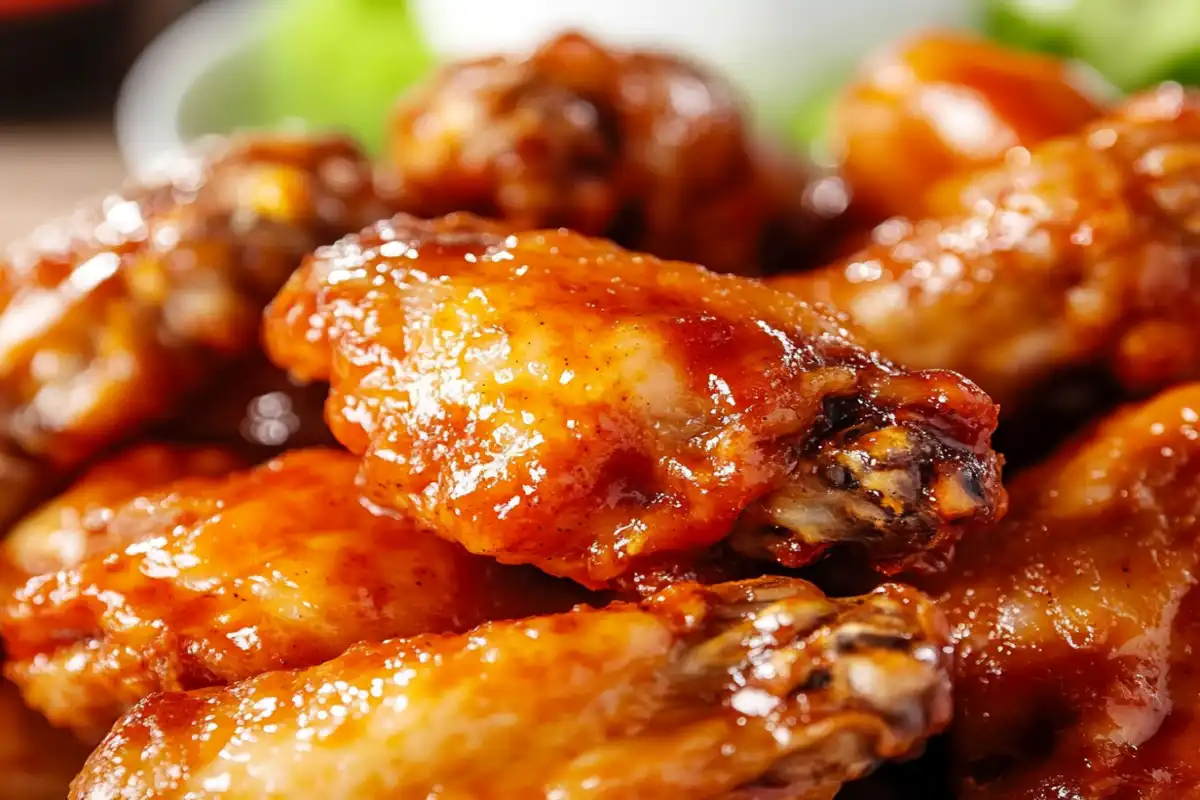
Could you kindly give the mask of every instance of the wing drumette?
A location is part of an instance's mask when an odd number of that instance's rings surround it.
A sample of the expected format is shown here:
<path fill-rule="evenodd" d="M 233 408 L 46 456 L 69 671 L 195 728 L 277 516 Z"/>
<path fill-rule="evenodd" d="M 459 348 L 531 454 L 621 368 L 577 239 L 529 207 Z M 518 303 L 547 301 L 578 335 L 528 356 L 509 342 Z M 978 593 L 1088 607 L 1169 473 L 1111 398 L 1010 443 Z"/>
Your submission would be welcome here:
<path fill-rule="evenodd" d="M 565 226 L 582 233 L 610 236 L 624 245 L 665 257 L 695 260 L 722 271 L 754 272 L 765 262 L 787 262 L 812 230 L 816 216 L 804 204 L 805 175 L 798 165 L 758 143 L 730 86 L 690 64 L 660 53 L 610 51 L 574 33 L 550 41 L 526 59 L 503 56 L 450 65 L 427 84 L 403 97 L 393 120 L 391 156 L 399 178 L 398 208 L 423 217 L 467 210 L 509 220 L 516 230 Z"/>
<path fill-rule="evenodd" d="M 851 316 L 871 345 L 909 367 L 954 369 L 979 382 L 1006 411 L 1016 410 L 1029 393 L 1059 372 L 1084 368 L 1103 368 L 1131 392 L 1146 392 L 1200 372 L 1200 283 L 1196 257 L 1200 250 L 1200 96 L 1171 85 L 1131 100 L 1076 136 L 1047 142 L 1025 158 L 951 185 L 965 214 L 913 224 L 894 220 L 877 228 L 873 247 L 817 272 L 779 279 L 775 284 L 808 300 L 828 303 Z"/>
<path fill-rule="evenodd" d="M 153 177 L 64 222 L 41 229 L 0 259 L 0 433 L 31 455 L 70 465 L 174 412 L 182 400 L 207 381 L 217 367 L 256 348 L 261 308 L 310 250 L 385 215 L 373 189 L 369 167 L 356 147 L 340 139 L 245 138 L 206 144 L 195 155 L 170 161 Z"/>
<path fill-rule="evenodd" d="M 864 597 L 832 600 L 798 579 L 763 579 L 706 588 L 683 584 L 642 603 L 483 626 L 462 637 L 427 637 L 361 646 L 314 670 L 268 674 L 228 688 L 196 693 L 154 695 L 132 710 L 95 753 L 73 786 L 72 798 L 337 797 L 560 798 L 703 798 L 779 796 L 828 800 L 843 782 L 868 772 L 878 761 L 907 754 L 950 719 L 944 625 L 929 600 L 908 587 L 886 586 Z"/>
<path fill-rule="evenodd" d="M 538 574 L 474 556 L 399 519 L 374 514 L 361 506 L 354 487 L 358 460 L 342 451 L 296 451 L 254 470 L 220 479 L 193 478 L 139 497 L 115 509 L 98 537 L 107 544 L 68 568 L 32 578 L 11 597 L 0 619 L 9 659 L 5 669 L 31 703 L 58 725 L 73 728 L 85 736 L 101 733 L 131 705 L 152 691 L 203 687 L 243 679 L 271 669 L 309 666 L 333 657 L 357 641 L 465 629 L 488 619 L 562 610 L 583 597 L 583 593 Z"/>
<path fill-rule="evenodd" d="M 1042 466 L 1020 475 L 1011 488 L 1012 513 L 991 532 L 963 538 L 951 572 L 927 582 L 949 618 L 957 644 L 955 662 L 955 720 L 951 738 L 965 798 L 1182 798 L 1199 789 L 1200 680 L 1194 663 L 1200 645 L 1200 594 L 1195 589 L 1200 571 L 1200 384 L 1189 384 L 1113 416 Z"/>
<path fill-rule="evenodd" d="M 905 565 L 953 540 L 962 524 L 993 518 L 1003 505 L 997 458 L 988 445 L 996 410 L 983 393 L 951 372 L 908 373 L 876 359 L 857 345 L 834 318 L 748 279 L 716 275 L 694 265 L 661 261 L 565 231 L 507 235 L 493 224 L 460 215 L 429 223 L 402 216 L 318 252 L 289 283 L 268 311 L 267 336 L 270 355 L 301 378 L 333 380 L 327 416 L 338 440 L 363 457 L 363 490 L 378 504 L 403 511 L 471 550 L 600 586 L 660 554 L 702 551 L 737 530 L 738 548 L 802 565 L 839 540 L 861 542 L 885 566 Z"/>
<path fill-rule="evenodd" d="M 831 142 L 857 205 L 876 220 L 893 216 L 926 217 L 938 211 L 927 197 L 931 186 L 944 178 L 1000 163 L 1013 147 L 1031 147 L 1053 137 L 1076 133 L 1102 113 L 1066 61 L 1036 54 L 1020 52 L 960 33 L 934 32 L 908 40 L 870 60 L 854 82 L 846 88 L 835 107 Z"/>

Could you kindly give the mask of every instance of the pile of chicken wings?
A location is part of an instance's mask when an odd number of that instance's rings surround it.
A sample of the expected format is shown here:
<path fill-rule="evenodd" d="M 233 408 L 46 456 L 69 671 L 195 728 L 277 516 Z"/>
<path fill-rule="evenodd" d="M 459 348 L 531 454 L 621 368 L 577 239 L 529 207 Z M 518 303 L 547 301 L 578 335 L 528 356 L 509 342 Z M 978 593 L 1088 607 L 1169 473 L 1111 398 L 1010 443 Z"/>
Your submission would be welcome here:
<path fill-rule="evenodd" d="M 12 245 L 0 261 L 0 766 L 0 798 L 99 800 L 162 798 L 891 800 L 895 798 L 1200 799 L 1200 667 L 1200 376 L 1200 94 L 1173 83 L 1121 100 L 1090 92 L 1070 65 L 941 32 L 906 41 L 869 61 L 838 101 L 831 140 L 839 166 L 821 170 L 760 135 L 730 85 L 672 55 L 615 50 L 569 33 L 528 54 L 452 64 L 398 100 L 382 164 L 340 137 L 243 134 L 201 142 L 97 203 Z"/>

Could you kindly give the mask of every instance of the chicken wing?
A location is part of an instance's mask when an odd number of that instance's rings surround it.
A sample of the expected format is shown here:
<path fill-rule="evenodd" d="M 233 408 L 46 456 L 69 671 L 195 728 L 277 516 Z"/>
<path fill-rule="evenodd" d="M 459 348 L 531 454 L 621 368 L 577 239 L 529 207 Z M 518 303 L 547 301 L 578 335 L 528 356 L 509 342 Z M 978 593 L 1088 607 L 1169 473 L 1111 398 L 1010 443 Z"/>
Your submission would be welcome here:
<path fill-rule="evenodd" d="M 787 787 L 786 798 L 830 799 L 840 783 L 868 772 L 878 761 L 907 754 L 948 721 L 950 712 L 944 624 L 929 600 L 908 587 L 889 585 L 861 598 L 828 599 L 810 584 L 794 579 L 764 579 L 709 587 L 681 584 L 637 606 L 623 604 L 516 622 L 485 625 L 462 637 L 436 636 L 359 646 L 315 670 L 272 673 L 217 691 L 154 695 L 132 710 L 98 749 L 73 786 L 72 798 L 210 797 L 469 798 L 722 798 L 742 786 Z"/>
<path fill-rule="evenodd" d="M 24 706 L 17 691 L 11 684 L 0 682 L 0 800 L 60 800 L 67 795 L 70 782 L 85 761 L 88 751 L 68 733 L 54 729 L 43 719 Z"/>
<path fill-rule="evenodd" d="M 735 529 L 738 548 L 794 565 L 806 563 L 837 541 L 858 541 L 886 566 L 908 564 L 952 541 L 963 524 L 993 518 L 1004 506 L 997 459 L 987 443 L 996 421 L 995 407 L 977 388 L 950 372 L 905 373 L 859 348 L 835 319 L 749 279 L 716 275 L 694 265 L 661 261 L 565 231 L 505 235 L 503 227 L 460 214 L 431 223 L 400 216 L 318 252 L 292 279 L 267 311 L 268 354 L 302 379 L 332 379 L 327 416 L 338 440 L 363 457 L 363 489 L 374 502 L 410 515 L 471 551 L 515 563 L 529 563 L 597 588 L 663 553 L 695 552 L 716 544 Z"/>
<path fill-rule="evenodd" d="M 568 227 L 582 233 L 608 236 L 627 246 L 663 257 L 692 259 L 720 271 L 753 272 L 766 263 L 788 263 L 819 219 L 804 202 L 805 170 L 782 153 L 757 142 L 732 89 L 714 76 L 678 59 L 657 53 L 610 51 L 575 33 L 551 40 L 526 59 L 503 56 L 449 65 L 428 83 L 401 98 L 391 128 L 391 159 L 396 169 L 400 197 L 395 206 L 419 217 L 466 211 L 507 219 L 517 229 Z"/>
<path fill-rule="evenodd" d="M 1027 159 L 1014 161 L 965 183 L 964 215 L 914 224 L 893 220 L 877 228 L 875 245 L 851 258 L 818 271 L 779 279 L 775 285 L 807 300 L 827 303 L 848 314 L 872 346 L 910 368 L 951 368 L 977 381 L 1008 413 L 1019 409 L 1035 389 L 1063 370 L 1103 368 L 1131 392 L 1147 392 L 1200 373 L 1200 139 L 1200 95 L 1166 86 L 1131 100 L 1078 135 L 1045 143 Z"/>
<path fill-rule="evenodd" d="M 421 531 L 408 521 L 372 513 L 360 504 L 354 487 L 357 459 L 339 450 L 296 451 L 254 470 L 222 479 L 189 479 L 128 502 L 113 513 L 102 534 L 110 548 L 87 556 L 76 566 L 32 578 L 14 594 L 0 616 L 0 627 L 9 657 L 5 672 L 21 689 L 27 701 L 57 725 L 73 728 L 85 737 L 100 735 L 132 704 L 153 691 L 199 688 L 239 680 L 273 669 L 308 666 L 332 658 L 357 641 L 465 629 L 486 620 L 566 609 L 584 593 L 527 569 L 501 566 Z"/>
<path fill-rule="evenodd" d="M 16 576 L 16 583 L 0 580 L 5 591 L 19 587 L 30 577 L 73 567 L 85 558 L 107 550 L 119 543 L 108 536 L 108 526 L 116 510 L 132 499 L 184 478 L 221 476 L 246 465 L 240 458 L 221 448 L 143 444 L 103 461 L 86 471 L 72 487 L 20 521 L 0 543 L 0 575 Z"/>
<path fill-rule="evenodd" d="M 28 454 L 72 465 L 172 412 L 184 397 L 204 383 L 216 366 L 256 348 L 261 308 L 310 250 L 386 215 L 371 182 L 370 168 L 356 147 L 340 139 L 247 138 L 204 144 L 195 155 L 168 162 L 159 173 L 65 222 L 45 227 L 12 248 L 0 262 L 0 432 Z"/>
<path fill-rule="evenodd" d="M 1018 477 L 1011 489 L 1012 513 L 989 534 L 963 537 L 952 571 L 925 582 L 948 616 L 955 641 L 955 718 L 951 738 L 964 798 L 1142 798 L 1181 798 L 1200 791 L 1200 764 L 1195 757 L 1200 735 L 1200 687 L 1193 648 L 1200 645 L 1200 594 L 1194 590 L 1200 573 L 1200 385 L 1193 382 L 1113 416 L 1045 464 Z"/>
<path fill-rule="evenodd" d="M 868 61 L 858 76 L 843 92 L 835 107 L 830 142 L 857 204 L 876 220 L 898 215 L 921 219 L 939 211 L 928 197 L 930 187 L 944 178 L 998 164 L 1013 147 L 1030 147 L 1051 138 L 1075 133 L 1099 116 L 1101 111 L 1068 62 L 1045 56 L 1020 52 L 968 35 L 936 31 L 907 40 Z"/>

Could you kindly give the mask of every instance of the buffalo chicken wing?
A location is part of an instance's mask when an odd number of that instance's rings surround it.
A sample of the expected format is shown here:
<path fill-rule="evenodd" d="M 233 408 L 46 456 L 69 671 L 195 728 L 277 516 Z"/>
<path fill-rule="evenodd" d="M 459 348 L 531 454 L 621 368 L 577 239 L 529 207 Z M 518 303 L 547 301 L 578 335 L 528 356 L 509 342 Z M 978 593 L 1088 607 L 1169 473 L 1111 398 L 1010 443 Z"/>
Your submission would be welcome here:
<path fill-rule="evenodd" d="M 422 217 L 469 211 L 505 219 L 517 230 L 566 226 L 581 233 L 610 236 L 622 244 L 663 257 L 695 260 L 717 270 L 747 273 L 794 256 L 817 221 L 804 199 L 805 176 L 799 165 L 757 141 L 732 89 L 716 77 L 680 60 L 656 53 L 610 51 L 574 33 L 550 41 L 526 59 L 501 56 L 447 66 L 434 79 L 403 97 L 393 119 L 391 156 L 398 185 L 397 208 Z"/>
<path fill-rule="evenodd" d="M 357 641 L 465 629 L 489 619 L 568 609 L 584 593 L 527 569 L 501 566 L 421 531 L 409 522 L 363 508 L 354 487 L 357 459 L 341 451 L 295 451 L 256 469 L 223 478 L 190 478 L 132 500 L 112 511 L 98 536 L 107 543 L 72 566 L 32 578 L 13 594 L 0 617 L 0 629 L 10 658 L 5 670 L 31 704 L 58 725 L 73 728 L 85 737 L 99 735 L 133 703 L 153 691 L 197 688 L 239 680 L 273 669 L 309 666 L 335 656 Z"/>
<path fill-rule="evenodd" d="M 1001 162 L 1012 148 L 1033 146 L 1053 137 L 1074 134 L 1102 113 L 1065 60 L 1019 52 L 974 37 L 950 32 L 935 32 L 910 39 L 868 61 L 858 77 L 844 90 L 833 112 L 832 144 L 857 206 L 877 219 L 900 215 L 919 219 L 937 211 L 928 201 L 929 188 L 940 180 Z"/>
<path fill-rule="evenodd" d="M 1200 645 L 1200 592 L 1195 591 L 1200 571 L 1200 384 L 1188 384 L 1114 416 L 1045 464 L 1021 475 L 1011 487 L 1013 512 L 992 531 L 963 538 L 952 570 L 925 583 L 947 614 L 955 641 L 955 720 L 950 738 L 965 798 L 1048 800 L 1052 798 L 1177 799 L 1200 793 L 1200 764 L 1195 755 L 1200 736 L 1200 681 L 1194 648 Z"/>
<path fill-rule="evenodd" d="M 75 463 L 171 414 L 188 395 L 205 384 L 217 367 L 258 347 L 260 310 L 308 252 L 385 215 L 372 184 L 371 171 L 357 147 L 338 139 L 246 138 L 200 146 L 194 155 L 170 161 L 143 182 L 62 223 L 44 227 L 0 257 L 0 434 L 31 455 L 65 464 Z"/>
<path fill-rule="evenodd" d="M 977 381 L 1008 413 L 1018 409 L 1038 387 L 1064 370 L 1103 368 L 1130 392 L 1148 392 L 1200 372 L 1200 96 L 1171 85 L 1132 99 L 1076 136 L 1051 141 L 995 170 L 952 185 L 964 213 L 916 224 L 894 219 L 878 227 L 872 247 L 816 272 L 780 278 L 775 285 L 810 301 L 827 303 L 850 316 L 871 346 L 911 368 L 951 368 Z"/>
<path fill-rule="evenodd" d="M 869 772 L 879 761 L 909 754 L 950 719 L 945 625 L 928 599 L 908 587 L 886 586 L 861 598 L 828 599 L 811 585 L 795 579 L 761 579 L 706 588 L 684 583 L 642 603 L 483 626 L 462 637 L 436 636 L 360 645 L 314 670 L 270 673 L 220 690 L 153 695 L 130 712 L 98 749 L 72 787 L 75 800 L 226 797 L 451 798 L 490 800 L 517 798 L 786 798 L 829 800 L 843 782 Z"/>
<path fill-rule="evenodd" d="M 565 231 L 508 235 L 495 224 L 459 214 L 433 223 L 401 216 L 315 254 L 268 308 L 268 353 L 300 378 L 332 380 L 327 417 L 338 440 L 363 458 L 363 489 L 374 502 L 415 518 L 474 552 L 541 568 L 597 588 L 662 554 L 703 551 L 731 534 L 737 549 L 799 566 L 841 540 L 863 544 L 886 570 L 919 561 L 953 541 L 962 525 L 994 518 L 1004 505 L 997 457 L 988 446 L 996 409 L 976 387 L 950 372 L 909 373 L 879 360 L 856 344 L 836 319 L 749 279 L 714 274 L 692 264 L 665 262 Z"/>

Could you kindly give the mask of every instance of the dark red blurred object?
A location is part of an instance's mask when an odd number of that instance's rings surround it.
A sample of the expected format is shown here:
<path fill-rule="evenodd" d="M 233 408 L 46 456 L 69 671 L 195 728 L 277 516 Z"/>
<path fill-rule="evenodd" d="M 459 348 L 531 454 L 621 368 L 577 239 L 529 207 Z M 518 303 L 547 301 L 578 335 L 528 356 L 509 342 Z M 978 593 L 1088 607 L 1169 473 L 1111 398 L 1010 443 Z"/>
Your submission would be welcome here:
<path fill-rule="evenodd" d="M 65 116 L 103 111 L 110 108 L 124 73 L 150 38 L 177 14 L 196 3 L 192 0 L 0 0 L 0 118 L 12 120 L 32 117 Z"/>

